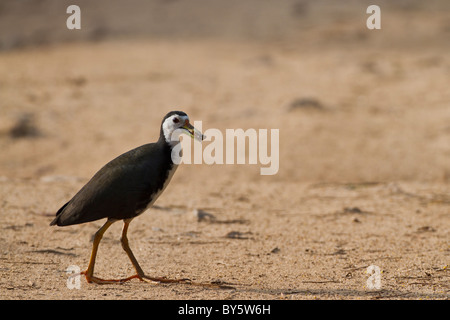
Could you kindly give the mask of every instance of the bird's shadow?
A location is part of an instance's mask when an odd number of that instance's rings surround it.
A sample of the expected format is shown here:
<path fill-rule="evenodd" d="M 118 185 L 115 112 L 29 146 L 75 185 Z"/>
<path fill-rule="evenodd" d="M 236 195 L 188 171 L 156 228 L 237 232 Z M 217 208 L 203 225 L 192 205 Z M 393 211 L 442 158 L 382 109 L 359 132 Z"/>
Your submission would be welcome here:
<path fill-rule="evenodd" d="M 209 290 L 229 290 L 231 297 L 239 293 L 249 293 L 262 295 L 266 295 L 275 299 L 286 299 L 295 298 L 295 296 L 303 296 L 304 299 L 331 299 L 335 298 L 342 299 L 350 299 L 377 300 L 392 299 L 396 300 L 401 299 L 411 299 L 415 300 L 422 299 L 426 300 L 435 299 L 443 299 L 447 300 L 450 296 L 444 292 L 440 293 L 420 293 L 412 291 L 403 291 L 392 289 L 379 289 L 371 290 L 367 289 L 363 290 L 339 288 L 307 289 L 283 288 L 266 288 L 258 287 L 248 284 L 226 282 L 221 280 L 209 282 L 190 282 L 182 283 L 184 285 L 194 285 Z M 170 283 L 165 285 L 180 285 L 181 283 Z"/>
<path fill-rule="evenodd" d="M 233 290 L 234 293 L 250 293 L 271 296 L 278 299 L 281 298 L 288 299 L 297 296 L 302 296 L 306 299 L 332 299 L 336 297 L 339 299 L 361 299 L 365 300 L 402 299 L 415 299 L 413 300 L 423 299 L 427 300 L 434 299 L 449 299 L 449 295 L 445 293 L 421 293 L 410 291 L 403 291 L 392 289 L 367 290 L 345 289 L 329 289 L 325 288 L 321 289 L 298 289 L 300 290 L 289 288 L 261 288 L 242 285 L 234 285 L 230 283 L 228 287 L 218 288 L 219 289 L 224 289 Z"/>

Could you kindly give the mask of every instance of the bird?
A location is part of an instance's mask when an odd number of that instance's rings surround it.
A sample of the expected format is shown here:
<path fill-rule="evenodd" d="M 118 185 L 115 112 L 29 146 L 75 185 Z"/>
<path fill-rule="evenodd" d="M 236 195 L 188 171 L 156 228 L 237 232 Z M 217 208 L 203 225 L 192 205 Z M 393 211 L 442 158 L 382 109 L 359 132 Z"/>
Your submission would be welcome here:
<path fill-rule="evenodd" d="M 188 115 L 181 111 L 172 111 L 165 115 L 161 123 L 160 134 L 158 141 L 140 146 L 120 155 L 106 164 L 65 204 L 58 210 L 55 217 L 49 226 L 67 226 L 85 223 L 106 218 L 106 221 L 95 234 L 88 268 L 81 272 L 89 283 L 105 284 L 123 282 L 136 278 L 140 280 L 152 283 L 169 282 L 184 282 L 190 279 L 171 279 L 146 276 L 130 248 L 127 236 L 128 227 L 133 219 L 140 215 L 154 203 L 168 185 L 178 166 L 177 161 L 173 161 L 173 152 L 180 142 L 180 135 L 185 134 L 201 142 L 206 137 L 191 124 Z M 112 224 L 123 219 L 123 227 L 121 237 L 121 244 L 137 273 L 131 277 L 120 279 L 104 279 L 94 276 L 94 269 L 98 248 L 103 235 Z"/>

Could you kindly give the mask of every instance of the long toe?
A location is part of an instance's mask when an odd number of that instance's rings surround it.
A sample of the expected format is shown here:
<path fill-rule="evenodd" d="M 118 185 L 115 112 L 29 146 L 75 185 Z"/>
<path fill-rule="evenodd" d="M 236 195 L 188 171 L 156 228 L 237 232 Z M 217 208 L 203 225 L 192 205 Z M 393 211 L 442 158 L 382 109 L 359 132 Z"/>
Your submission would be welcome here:
<path fill-rule="evenodd" d="M 86 279 L 88 283 L 105 284 L 113 284 L 122 283 L 121 279 L 103 279 L 92 276 L 90 277 L 86 276 Z"/>
<path fill-rule="evenodd" d="M 191 283 L 191 280 L 189 279 L 170 279 L 162 277 L 151 277 L 144 275 L 141 280 L 154 282 L 159 283 Z"/>
<path fill-rule="evenodd" d="M 138 279 L 145 282 L 153 284 L 157 284 L 160 282 L 156 281 L 155 281 L 150 278 L 143 275 L 136 274 L 136 275 L 131 276 L 120 280 L 121 283 L 129 281 L 133 279 Z"/>

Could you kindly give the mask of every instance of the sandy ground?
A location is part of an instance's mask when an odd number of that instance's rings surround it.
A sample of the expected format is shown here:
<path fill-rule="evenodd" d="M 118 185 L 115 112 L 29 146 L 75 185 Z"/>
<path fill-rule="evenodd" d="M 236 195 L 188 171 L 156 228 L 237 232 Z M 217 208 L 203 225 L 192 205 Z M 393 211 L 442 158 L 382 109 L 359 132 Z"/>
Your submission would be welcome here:
<path fill-rule="evenodd" d="M 450 213 L 450 72 L 448 11 L 396 10 L 398 21 L 387 15 L 384 33 L 373 34 L 364 27 L 341 20 L 301 33 L 302 41 L 282 40 L 247 41 L 230 37 L 169 38 L 132 37 L 62 43 L 49 41 L 45 45 L 10 48 L 11 42 L 3 42 L 5 49 L 0 54 L 0 299 L 449 299 Z M 135 280 L 119 285 L 93 285 L 82 279 L 80 289 L 67 289 L 68 266 L 87 267 L 92 243 L 91 238 L 104 221 L 62 228 L 48 226 L 56 211 L 75 194 L 101 166 L 124 151 L 158 139 L 160 121 L 166 112 L 177 108 L 186 111 L 192 120 L 203 120 L 203 129 L 250 128 L 280 129 L 280 169 L 275 176 L 260 176 L 260 165 L 182 165 L 154 207 L 131 223 L 129 234 L 130 244 L 148 275 L 190 279 L 195 282 L 222 284 L 221 289 L 183 284 L 146 284 Z M 109 228 L 101 244 L 95 274 L 105 278 L 127 277 L 135 273 L 120 244 L 121 222 Z M 381 289 L 372 290 L 368 284 L 368 266 L 380 267 Z M 412 38 L 388 26 L 401 26 L 407 20 L 416 32 Z M 429 23 L 419 27 L 412 17 L 421 17 Z M 202 220 L 195 213 L 199 210 L 208 214 Z M 305 7 L 296 5 L 297 14 Z"/>

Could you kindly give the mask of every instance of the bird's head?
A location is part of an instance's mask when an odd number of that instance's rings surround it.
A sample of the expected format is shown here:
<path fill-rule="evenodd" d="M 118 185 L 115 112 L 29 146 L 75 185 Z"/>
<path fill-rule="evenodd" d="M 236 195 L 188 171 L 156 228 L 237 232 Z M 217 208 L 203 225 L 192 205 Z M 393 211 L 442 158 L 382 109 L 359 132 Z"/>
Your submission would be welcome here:
<path fill-rule="evenodd" d="M 179 138 L 180 134 L 184 133 L 197 140 L 201 142 L 205 138 L 202 133 L 193 127 L 190 123 L 189 118 L 187 114 L 181 111 L 172 111 L 167 114 L 163 119 L 161 126 L 161 135 L 170 146 L 173 146 L 180 142 Z"/>

